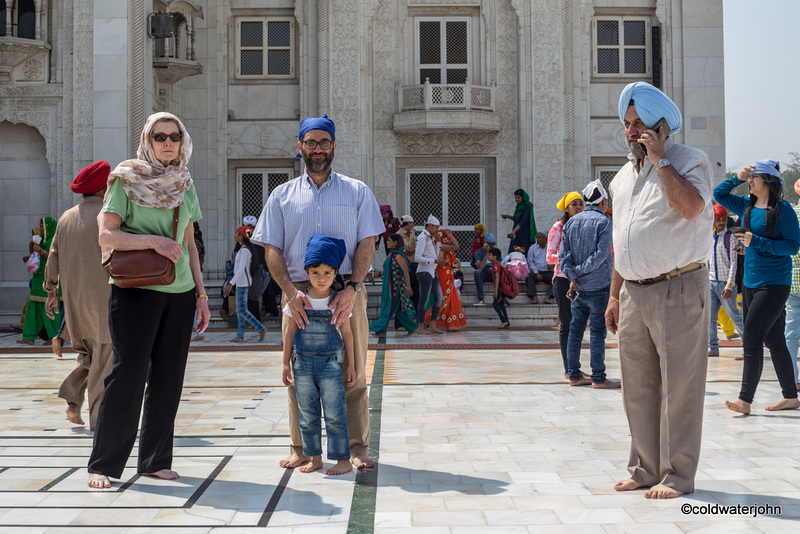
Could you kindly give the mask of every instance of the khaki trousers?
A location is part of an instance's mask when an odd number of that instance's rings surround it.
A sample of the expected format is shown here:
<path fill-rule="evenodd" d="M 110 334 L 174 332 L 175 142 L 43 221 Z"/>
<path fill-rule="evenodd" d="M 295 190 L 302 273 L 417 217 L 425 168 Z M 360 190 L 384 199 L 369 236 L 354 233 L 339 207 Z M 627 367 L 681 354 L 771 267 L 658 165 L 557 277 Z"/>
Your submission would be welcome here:
<path fill-rule="evenodd" d="M 368 389 L 366 382 L 366 362 L 368 347 L 368 323 L 366 309 L 367 301 L 366 288 L 362 287 L 362 291 L 358 291 L 350 320 L 354 341 L 354 362 L 356 377 L 356 384 L 347 388 L 345 371 L 343 367 L 343 382 L 345 386 L 348 429 L 351 457 L 367 458 L 369 451 L 370 434 Z M 299 425 L 299 413 L 294 386 L 288 386 L 288 410 L 292 452 L 303 457 L 302 440 Z M 285 332 L 287 322 L 293 319 L 284 314 L 282 318 L 282 333 Z M 297 288 L 303 290 L 308 287 L 308 282 L 294 283 Z M 284 293 L 281 299 L 281 309 L 284 308 L 289 297 Z"/>
<path fill-rule="evenodd" d="M 647 286 L 624 282 L 620 294 L 619 344 L 623 400 L 631 435 L 631 449 L 628 469 L 634 481 L 647 486 L 662 484 L 685 493 L 692 492 L 699 459 L 708 357 L 707 352 L 710 290 L 707 270 L 705 268 Z"/>
<path fill-rule="evenodd" d="M 112 345 L 98 343 L 90 339 L 72 340 L 73 348 L 78 352 L 77 361 L 77 366 L 60 385 L 58 396 L 69 403 L 76 404 L 79 408 L 83 406 L 85 395 L 88 390 L 90 430 L 95 430 L 100 401 L 104 391 L 104 380 L 111 370 L 113 358 L 112 353 Z"/>

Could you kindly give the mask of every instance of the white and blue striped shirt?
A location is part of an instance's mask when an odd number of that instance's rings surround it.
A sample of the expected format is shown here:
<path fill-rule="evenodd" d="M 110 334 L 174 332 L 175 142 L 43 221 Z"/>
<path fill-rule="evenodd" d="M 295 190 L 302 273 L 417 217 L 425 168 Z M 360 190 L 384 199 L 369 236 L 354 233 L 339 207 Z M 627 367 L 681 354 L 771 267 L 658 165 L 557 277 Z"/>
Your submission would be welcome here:
<path fill-rule="evenodd" d="M 339 271 L 343 276 L 352 273 L 354 257 L 359 241 L 383 233 L 385 228 L 375 197 L 367 185 L 360 181 L 331 171 L 329 178 L 318 188 L 306 173 L 276 188 L 270 195 L 256 225 L 251 241 L 274 246 L 282 250 L 291 280 L 295 282 L 307 280 L 308 276 L 303 268 L 307 242 L 316 233 L 345 240 L 347 252 Z"/>

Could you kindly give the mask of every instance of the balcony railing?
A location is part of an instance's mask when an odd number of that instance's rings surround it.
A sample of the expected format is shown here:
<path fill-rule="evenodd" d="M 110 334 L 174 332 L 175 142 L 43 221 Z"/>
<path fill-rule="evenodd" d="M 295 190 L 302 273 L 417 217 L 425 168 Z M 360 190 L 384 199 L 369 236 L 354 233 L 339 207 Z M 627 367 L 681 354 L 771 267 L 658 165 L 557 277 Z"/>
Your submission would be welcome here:
<path fill-rule="evenodd" d="M 464 84 L 431 84 L 427 77 L 424 84 L 408 86 L 397 85 L 398 103 L 398 111 L 402 112 L 426 110 L 473 110 L 493 112 L 495 107 L 495 85 L 489 86 L 471 85 L 468 79 Z"/>

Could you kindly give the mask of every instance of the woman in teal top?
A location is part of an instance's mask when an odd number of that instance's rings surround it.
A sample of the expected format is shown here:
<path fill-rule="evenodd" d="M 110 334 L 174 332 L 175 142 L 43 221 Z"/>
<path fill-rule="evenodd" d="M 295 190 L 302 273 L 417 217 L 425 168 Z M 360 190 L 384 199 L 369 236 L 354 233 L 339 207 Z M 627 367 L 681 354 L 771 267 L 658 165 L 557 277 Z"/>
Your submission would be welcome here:
<path fill-rule="evenodd" d="M 745 246 L 745 265 L 743 299 L 744 334 L 743 339 L 744 357 L 743 376 L 739 399 L 735 402 L 726 401 L 727 408 L 748 415 L 763 368 L 763 344 L 767 345 L 782 390 L 783 400 L 765 408 L 770 411 L 800 408 L 791 360 L 784 336 L 785 316 L 784 306 L 790 292 L 792 264 L 791 257 L 800 249 L 800 226 L 792 206 L 783 199 L 782 181 L 778 161 L 762 160 L 741 170 L 738 174 L 715 187 L 714 196 L 721 205 L 741 217 L 744 234 L 739 234 Z M 731 195 L 731 190 L 746 180 L 749 186 L 750 196 Z"/>
<path fill-rule="evenodd" d="M 89 460 L 89 487 L 110 488 L 109 477 L 120 478 L 134 444 L 141 410 L 142 419 L 137 470 L 141 474 L 176 480 L 180 475 L 171 469 L 174 425 L 179 402 L 195 313 L 199 321 L 198 333 L 203 333 L 209 322 L 208 298 L 203 285 L 192 223 L 201 218 L 197 195 L 187 167 L 192 151 L 192 142 L 181 121 L 170 113 L 157 113 L 149 117 L 141 135 L 137 158 L 124 161 L 111 173 L 100 221 L 99 239 L 105 261 L 113 250 L 133 250 L 152 249 L 176 263 L 176 276 L 173 284 L 123 289 L 113 285 L 109 302 L 109 323 L 113 349 L 113 369 L 105 381 L 106 387 L 99 409 L 92 453 Z M 173 210 L 180 205 L 176 240 L 172 240 Z"/>
<path fill-rule="evenodd" d="M 410 281 L 410 263 L 404 252 L 405 248 L 403 238 L 399 234 L 393 233 L 387 237 L 388 256 L 384 262 L 384 273 L 379 318 L 368 327 L 379 337 L 385 337 L 389 322 L 392 316 L 396 316 L 409 336 L 417 330 L 416 311 L 411 298 L 413 294 Z"/>

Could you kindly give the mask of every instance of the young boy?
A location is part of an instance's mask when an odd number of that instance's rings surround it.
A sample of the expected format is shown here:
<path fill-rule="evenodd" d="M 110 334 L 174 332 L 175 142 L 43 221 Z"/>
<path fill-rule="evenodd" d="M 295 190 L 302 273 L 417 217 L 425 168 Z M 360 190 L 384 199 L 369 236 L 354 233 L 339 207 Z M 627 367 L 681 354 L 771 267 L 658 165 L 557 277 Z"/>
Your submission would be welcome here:
<path fill-rule="evenodd" d="M 340 475 L 351 471 L 349 440 L 346 414 L 345 391 L 342 380 L 342 369 L 346 368 L 347 385 L 352 386 L 355 382 L 353 351 L 353 337 L 349 317 L 342 325 L 340 330 L 331 324 L 332 311 L 328 307 L 336 292 L 331 287 L 338 274 L 338 269 L 347 251 L 343 240 L 316 234 L 308 241 L 304 264 L 311 285 L 306 294 L 312 309 L 306 311 L 310 323 L 303 329 L 298 329 L 294 321 L 289 321 L 284 338 L 282 382 L 289 387 L 293 379 L 299 410 L 299 419 L 304 455 L 312 459 L 300 468 L 301 472 L 308 473 L 322 468 L 320 401 L 324 410 L 325 426 L 327 435 L 328 459 L 338 461 L 334 466 L 325 471 L 325 475 Z M 291 316 L 288 303 L 283 312 Z"/>
<path fill-rule="evenodd" d="M 504 268 L 501 264 L 502 253 L 497 247 L 490 249 L 487 253 L 488 260 L 492 262 L 492 275 L 494 286 L 493 301 L 492 306 L 500 318 L 501 322 L 499 329 L 509 329 L 510 325 L 505 307 L 505 301 L 506 297 L 500 290 L 501 275 Z"/>

